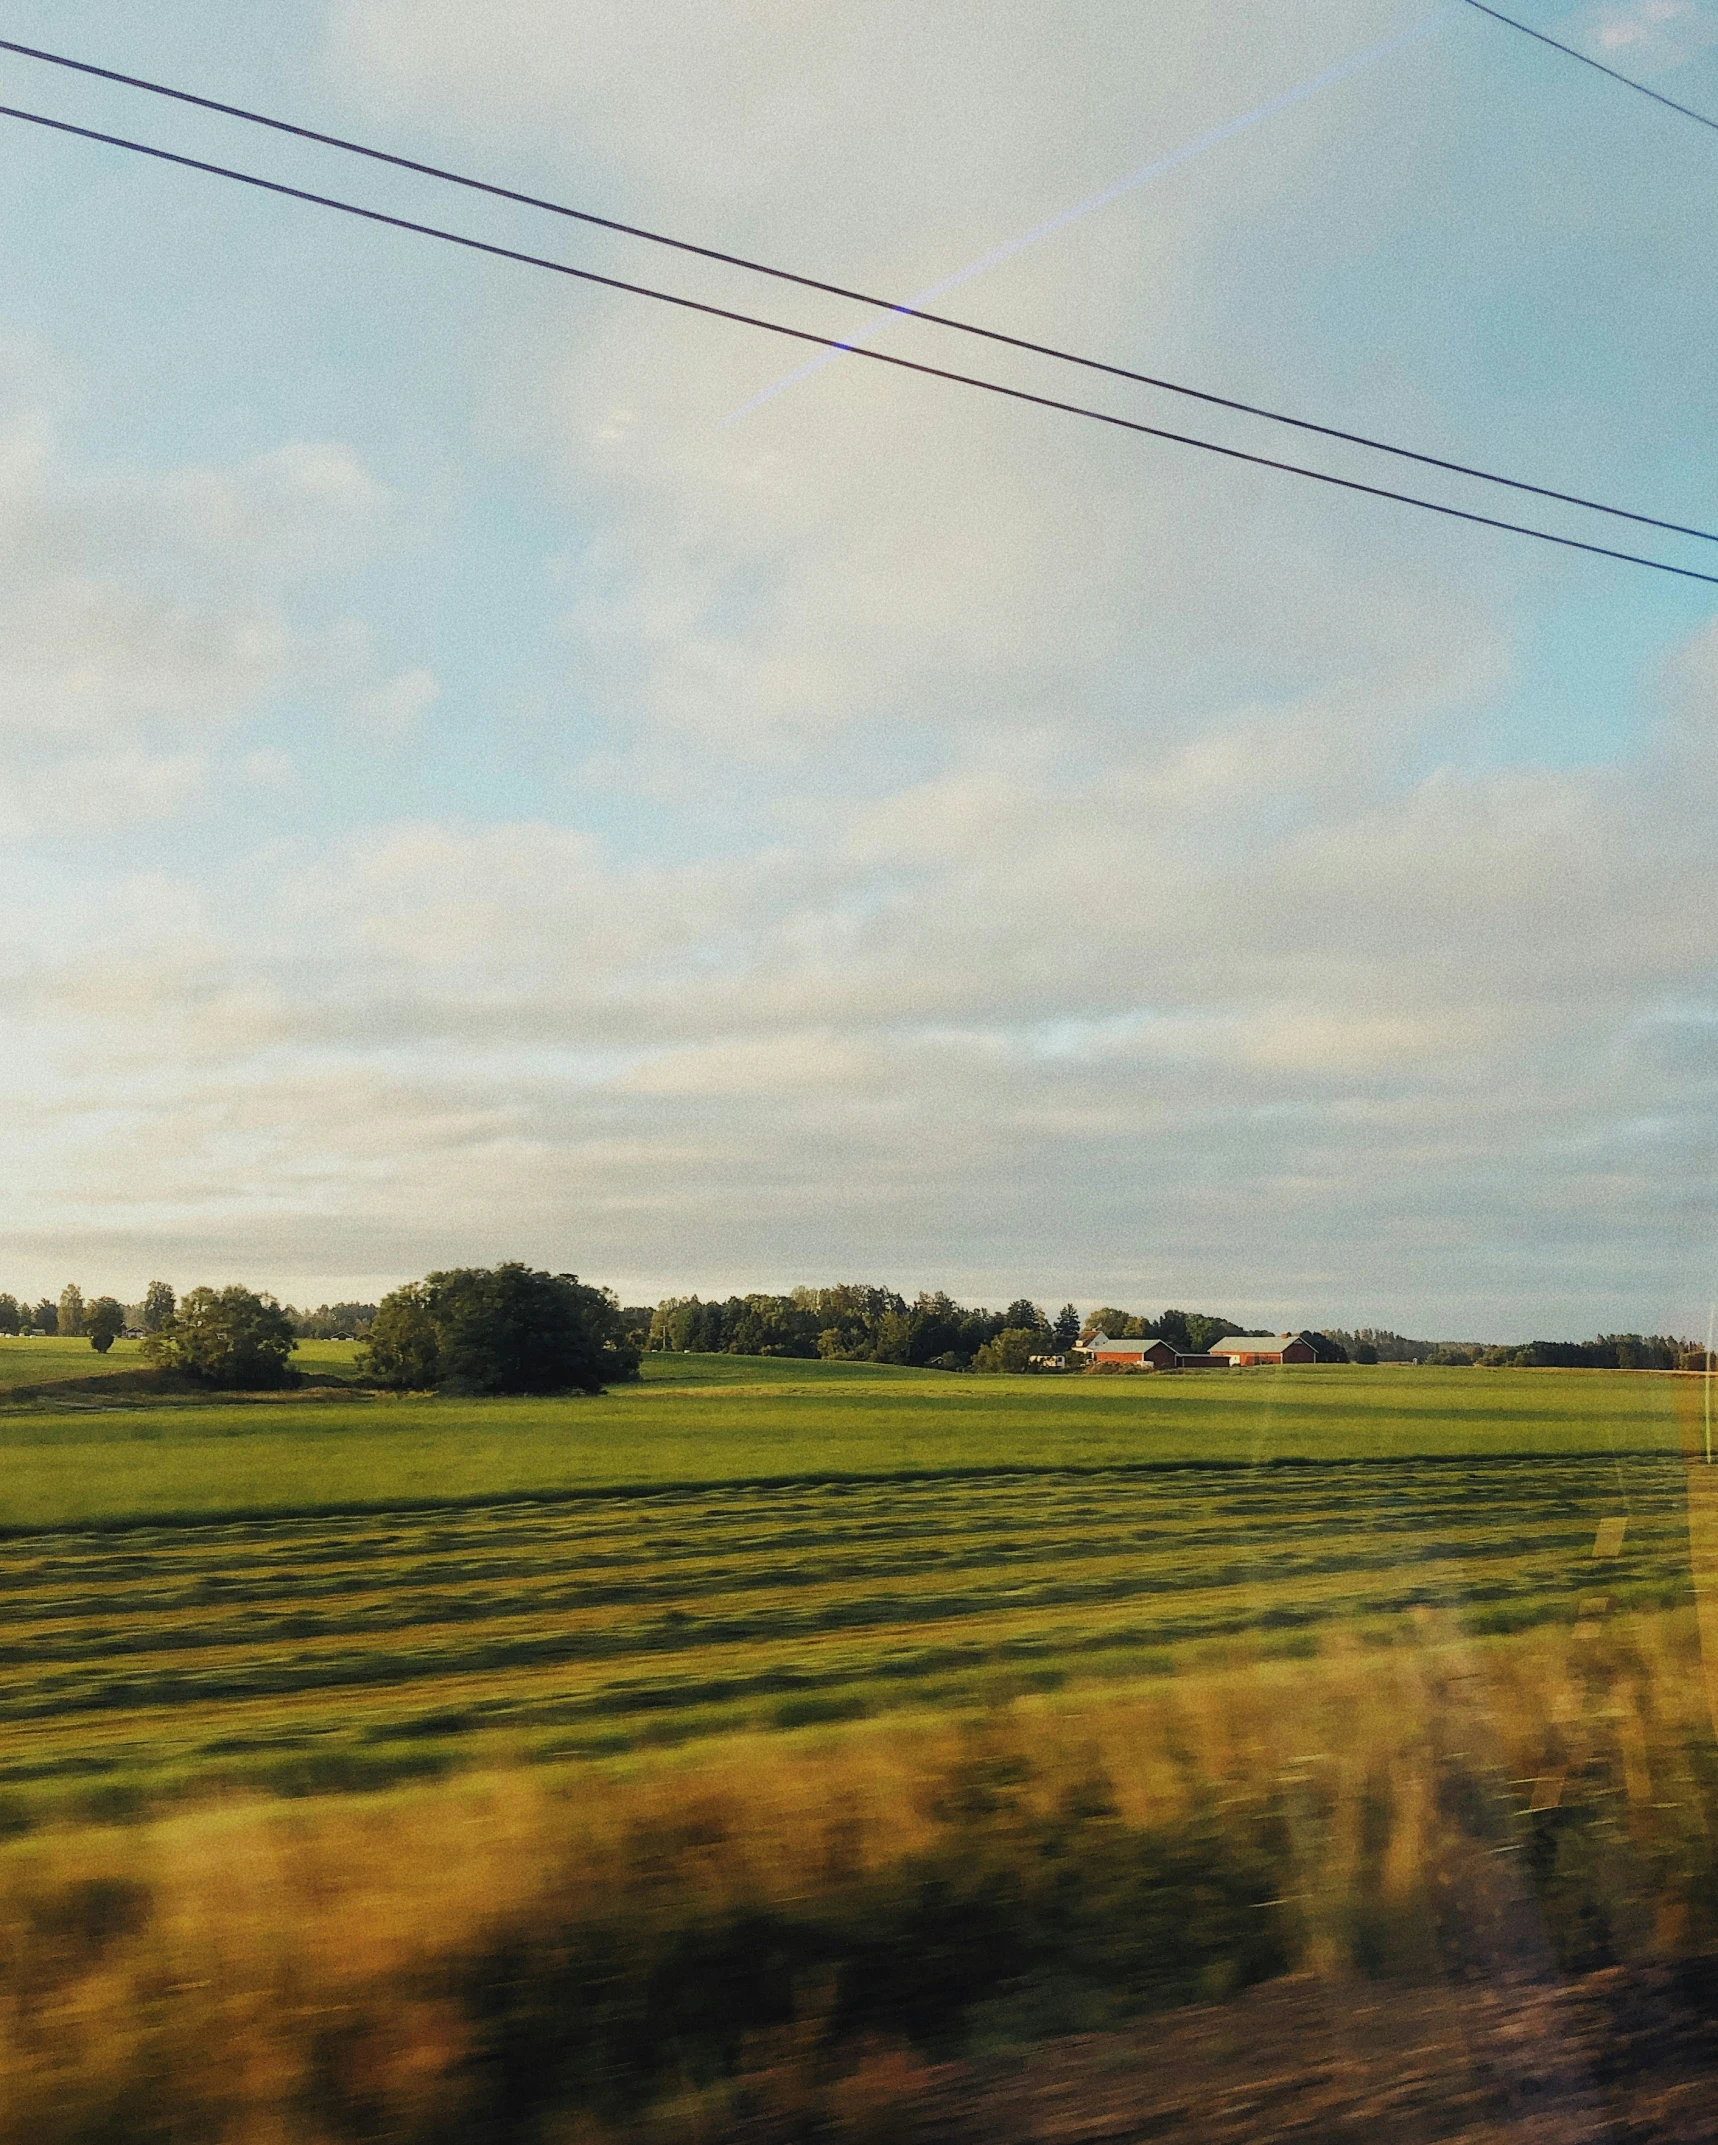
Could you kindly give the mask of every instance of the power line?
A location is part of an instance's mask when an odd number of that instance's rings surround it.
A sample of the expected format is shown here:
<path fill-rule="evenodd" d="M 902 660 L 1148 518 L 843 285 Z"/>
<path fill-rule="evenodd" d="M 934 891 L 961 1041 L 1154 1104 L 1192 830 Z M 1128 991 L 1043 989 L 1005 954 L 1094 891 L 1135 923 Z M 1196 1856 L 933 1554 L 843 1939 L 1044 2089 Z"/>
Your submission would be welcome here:
<path fill-rule="evenodd" d="M 1465 0 L 1467 4 L 1501 25 L 1508 27 L 1581 63 L 1669 109 L 1714 131 L 1718 131 L 1718 120 L 1669 98 L 1636 79 L 1624 74 L 1574 47 L 1488 5 L 1482 0 Z"/>
<path fill-rule="evenodd" d="M 119 148 L 154 160 L 460 247 L 467 251 L 555 273 L 569 279 L 824 348 L 842 349 L 855 358 L 1094 422 L 1137 435 L 1192 448 L 1232 461 L 1287 474 L 1341 490 L 1410 506 L 1454 520 L 1528 537 L 1557 547 L 1633 564 L 1672 576 L 1718 587 L 1718 576 L 1325 472 L 1009 385 L 881 351 L 844 345 L 836 338 L 582 268 L 134 140 L 2 104 L 0 115 L 64 135 Z"/>
<path fill-rule="evenodd" d="M 1718 533 L 1627 509 L 1264 407 L 821 279 L 584 210 L 178 88 L 2 38 L 0 50 L 149 93 L 508 202 L 912 320 L 979 338 L 985 341 L 1407 461 L 1669 533 L 1718 543 Z M 855 354 L 855 345 L 841 338 L 816 338 L 838 354 Z"/>

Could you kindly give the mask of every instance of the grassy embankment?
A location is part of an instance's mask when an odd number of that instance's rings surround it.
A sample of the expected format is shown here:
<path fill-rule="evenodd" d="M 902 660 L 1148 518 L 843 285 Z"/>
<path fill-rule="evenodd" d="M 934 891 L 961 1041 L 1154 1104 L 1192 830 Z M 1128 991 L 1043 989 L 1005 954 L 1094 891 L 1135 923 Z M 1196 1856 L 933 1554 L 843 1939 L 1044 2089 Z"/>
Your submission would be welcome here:
<path fill-rule="evenodd" d="M 967 1381 L 889 1370 L 674 1359 L 641 1389 L 551 1406 L 338 1400 L 0 1411 L 6 1806 L 19 1836 L 0 1858 L 0 1946 L 17 1987 L 0 2138 L 78 2141 L 140 2132 L 139 2094 L 170 2110 L 161 2138 L 529 2137 L 549 2110 L 595 2110 L 622 2127 L 670 2101 L 656 2135 L 715 2135 L 741 2100 L 858 2131 L 928 2054 L 1103 2020 L 1303 1965 L 1334 1975 L 1537 1969 L 1718 1944 L 1718 1866 L 1706 1827 L 1715 1756 L 1697 1640 L 1675 1379 L 1523 1373 L 1317 1371 L 1163 1381 Z M 392 1792 L 281 1803 L 267 1795 L 394 1779 Z"/>

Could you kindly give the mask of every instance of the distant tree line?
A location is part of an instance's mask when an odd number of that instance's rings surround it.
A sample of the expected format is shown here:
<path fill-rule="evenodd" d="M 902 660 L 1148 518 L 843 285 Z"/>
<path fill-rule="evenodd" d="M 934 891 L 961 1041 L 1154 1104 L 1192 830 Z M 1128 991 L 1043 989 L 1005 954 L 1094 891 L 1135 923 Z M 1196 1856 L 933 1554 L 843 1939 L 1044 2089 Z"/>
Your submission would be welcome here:
<path fill-rule="evenodd" d="M 147 1337 L 164 1329 L 175 1317 L 176 1296 L 169 1283 L 151 1282 L 142 1301 L 127 1306 L 110 1296 L 86 1298 L 78 1286 L 69 1284 L 57 1301 L 48 1297 L 35 1304 L 7 1293 L 0 1293 L 0 1336 L 88 1337 L 98 1351 L 105 1352 L 121 1335 Z M 344 1302 L 301 1311 L 289 1304 L 281 1309 L 295 1338 L 361 1340 L 368 1334 L 378 1308 L 372 1304 Z"/>
<path fill-rule="evenodd" d="M 1107 1305 L 1083 1318 L 1071 1302 L 1052 1315 L 1031 1299 L 1016 1299 L 1002 1310 L 961 1305 L 944 1292 L 925 1292 L 910 1301 L 898 1292 L 879 1285 L 845 1284 L 773 1295 L 757 1293 L 707 1301 L 691 1296 L 622 1311 L 630 1339 L 645 1350 L 890 1363 L 985 1374 L 1040 1369 L 1100 1331 L 1115 1339 L 1163 1339 L 1182 1353 L 1200 1353 L 1226 1334 L 1259 1332 L 1223 1315 L 1171 1308 L 1153 1316 Z M 1320 1334 L 1310 1336 L 1324 1360 L 1346 1360 L 1342 1346 Z"/>
<path fill-rule="evenodd" d="M 330 1305 L 326 1303 L 314 1310 L 300 1310 L 289 1303 L 283 1309 L 297 1339 L 361 1341 L 368 1336 L 376 1318 L 378 1305 L 365 1303 L 342 1302 Z"/>
<path fill-rule="evenodd" d="M 1181 1353 L 1203 1353 L 1217 1340 L 1230 1335 L 1250 1335 L 1264 1331 L 1248 1327 L 1220 1315 L 1170 1308 L 1154 1317 L 1148 1314 L 1133 1314 L 1108 1306 L 1100 1308 L 1084 1321 L 1081 1338 L 1101 1332 L 1111 1339 L 1161 1339 Z"/>
<path fill-rule="evenodd" d="M 339 1303 L 304 1312 L 241 1286 L 193 1288 L 180 1298 L 166 1282 L 151 1282 L 141 1303 L 128 1307 L 108 1296 L 87 1299 L 76 1285 L 34 1304 L 0 1292 L 0 1336 L 86 1337 L 102 1353 L 124 1332 L 140 1335 L 145 1358 L 155 1367 L 201 1385 L 239 1390 L 267 1389 L 296 1382 L 290 1359 L 301 1338 L 368 1340 L 355 1365 L 360 1376 L 387 1388 L 477 1394 L 595 1392 L 614 1380 L 637 1376 L 638 1350 L 626 1336 L 627 1315 L 611 1291 L 582 1283 L 573 1275 L 540 1273 L 515 1262 L 494 1268 L 443 1271 L 393 1292 L 379 1305 Z"/>
<path fill-rule="evenodd" d="M 624 1309 L 620 1316 L 629 1342 L 644 1350 L 870 1361 L 982 1372 L 1033 1370 L 1042 1358 L 1066 1353 L 1101 1331 L 1113 1340 L 1162 1339 L 1181 1353 L 1200 1354 L 1228 1335 L 1263 1336 L 1267 1331 L 1221 1315 L 1171 1307 L 1155 1315 L 1104 1305 L 1083 1318 L 1070 1303 L 1052 1318 L 1029 1299 L 1017 1299 L 1002 1311 L 960 1305 L 943 1292 L 922 1293 L 911 1301 L 881 1285 L 848 1284 L 707 1300 L 692 1295 Z M 1699 1344 L 1666 1335 L 1613 1334 L 1582 1342 L 1536 1341 L 1516 1346 L 1416 1340 L 1383 1327 L 1301 1329 L 1321 1361 L 1465 1367 L 1571 1367 L 1669 1370 L 1707 1367 Z"/>
<path fill-rule="evenodd" d="M 78 1286 L 69 1283 L 56 1301 L 48 1297 L 33 1305 L 26 1299 L 21 1301 L 8 1293 L 0 1295 L 0 1336 L 38 1335 L 88 1338 L 96 1352 L 106 1353 L 127 1328 L 128 1310 L 110 1295 L 86 1299 Z"/>
<path fill-rule="evenodd" d="M 622 1313 L 634 1342 L 648 1350 L 874 1362 L 948 1369 L 1026 1369 L 1032 1356 L 1066 1352 L 1080 1337 L 1082 1319 L 1070 1303 L 1052 1317 L 1030 1299 L 1017 1299 L 1001 1311 L 961 1305 L 944 1292 L 926 1292 L 909 1301 L 897 1291 L 878 1285 L 844 1284 L 821 1288 L 799 1287 L 782 1296 L 758 1293 L 705 1302 L 696 1296 L 667 1299 L 648 1311 L 636 1309 Z"/>
<path fill-rule="evenodd" d="M 1704 1349 L 1697 1343 L 1670 1335 L 1607 1334 L 1585 1342 L 1534 1341 L 1517 1347 L 1437 1348 L 1426 1359 L 1429 1363 L 1493 1368 L 1522 1367 L 1670 1370 L 1707 1368 Z"/>
<path fill-rule="evenodd" d="M 1116 1340 L 1161 1339 L 1182 1353 L 1201 1354 L 1224 1335 L 1264 1333 L 1223 1315 L 1171 1307 L 1153 1315 L 1105 1305 L 1083 1318 L 1070 1302 L 1053 1315 L 1024 1297 L 999 1310 L 963 1305 L 941 1290 L 908 1298 L 886 1286 L 852 1283 L 704 1300 L 695 1295 L 624 1307 L 612 1291 L 511 1263 L 494 1268 L 441 1270 L 391 1293 L 378 1305 L 345 1301 L 302 1310 L 240 1287 L 194 1289 L 180 1300 L 169 1283 L 154 1281 L 134 1306 L 105 1295 L 87 1298 L 76 1284 L 37 1302 L 0 1292 L 0 1336 L 82 1337 L 104 1354 L 123 1333 L 141 1336 L 149 1361 L 203 1383 L 238 1388 L 290 1382 L 289 1358 L 301 1339 L 363 1341 L 358 1373 L 385 1388 L 482 1394 L 592 1391 L 635 1374 L 641 1352 L 659 1351 L 882 1363 L 984 1373 L 1020 1373 L 1048 1367 L 1100 1331 Z M 1578 1342 L 1538 1340 L 1515 1346 L 1414 1340 L 1385 1328 L 1304 1331 L 1321 1361 L 1441 1366 L 1685 1370 L 1709 1367 L 1700 1344 L 1669 1335 L 1609 1334 Z"/>
<path fill-rule="evenodd" d="M 1344 1348 L 1350 1360 L 1362 1364 L 1387 1363 L 1418 1363 L 1426 1361 L 1441 1344 L 1411 1339 L 1387 1329 L 1367 1327 L 1358 1329 L 1326 1329 L 1326 1337 Z"/>
<path fill-rule="evenodd" d="M 1550 1367 L 1610 1369 L 1695 1370 L 1707 1368 L 1704 1349 L 1694 1341 L 1667 1335 L 1611 1334 L 1580 1342 L 1537 1340 L 1520 1345 L 1415 1341 L 1383 1329 L 1359 1329 L 1353 1333 L 1334 1328 L 1327 1337 L 1344 1344 L 1352 1361 L 1414 1363 L 1435 1367 Z"/>

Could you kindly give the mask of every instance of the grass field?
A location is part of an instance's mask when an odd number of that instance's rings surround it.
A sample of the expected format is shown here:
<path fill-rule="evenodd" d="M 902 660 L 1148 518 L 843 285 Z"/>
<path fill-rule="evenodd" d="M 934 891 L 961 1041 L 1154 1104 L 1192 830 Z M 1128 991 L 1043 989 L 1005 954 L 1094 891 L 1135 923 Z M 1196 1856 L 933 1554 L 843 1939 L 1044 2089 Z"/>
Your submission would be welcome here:
<path fill-rule="evenodd" d="M 237 1402 L 79 1389 L 69 1406 L 48 1375 L 87 1377 L 94 1358 L 83 1343 L 0 1342 L 0 1377 L 31 1395 L 0 1410 L 0 1528 L 373 1509 L 619 1488 L 1166 1464 L 1668 1454 L 1678 1451 L 1678 1378 L 1649 1374 L 1338 1368 L 1201 1374 L 1177 1378 L 975 1378 L 878 1366 L 662 1356 L 647 1358 L 643 1383 L 593 1399 L 474 1403 L 350 1394 L 338 1386 Z M 296 1360 L 314 1379 L 351 1376 L 352 1345 L 307 1345 Z M 142 1368 L 116 1349 L 103 1376 L 116 1385 Z"/>
<path fill-rule="evenodd" d="M 351 1348 L 304 1350 L 310 1385 L 284 1397 L 216 1400 L 151 1391 L 135 1358 L 56 1343 L 0 1343 L 0 1968 L 0 2145 L 176 2140 L 715 2139 L 761 2107 L 798 2108 L 761 2137 L 889 2137 L 924 2057 L 1095 2025 L 1299 1968 L 1339 1977 L 1538 1972 L 1718 1948 L 1717 1757 L 1699 1639 L 1716 1517 L 1688 1450 L 1701 1429 L 1699 1384 L 1651 1374 L 1327 1369 L 1150 1379 L 980 1379 L 862 1366 L 655 1357 L 640 1386 L 554 1404 L 392 1400 L 350 1390 Z"/>
<path fill-rule="evenodd" d="M 1673 1379 L 1572 1374 L 1316 1370 L 1157 1381 L 978 1379 L 860 1366 L 652 1358 L 643 1384 L 591 1400 L 481 1404 L 314 1396 L 176 1405 L 27 1402 L 0 1414 L 0 1578 L 11 1611 L 0 1647 L 0 1781 L 21 1817 L 57 1801 L 101 1809 L 217 1781 L 292 1790 L 383 1782 L 495 1757 L 591 1755 L 734 1729 L 783 1727 L 1164 1672 L 1214 1648 L 1312 1652 L 1333 1632 L 1389 1644 L 1417 1611 L 1447 1611 L 1469 1635 L 1576 1622 L 1587 1595 L 1633 1609 L 1685 1609 L 1691 1600 Z M 37 1395 L 77 1344 L 13 1344 Z M 1597 1575 L 1592 1552 L 1600 1521 L 1623 1518 L 1627 1539 Z M 325 1343 L 326 1369 L 350 1371 L 351 1348 Z"/>

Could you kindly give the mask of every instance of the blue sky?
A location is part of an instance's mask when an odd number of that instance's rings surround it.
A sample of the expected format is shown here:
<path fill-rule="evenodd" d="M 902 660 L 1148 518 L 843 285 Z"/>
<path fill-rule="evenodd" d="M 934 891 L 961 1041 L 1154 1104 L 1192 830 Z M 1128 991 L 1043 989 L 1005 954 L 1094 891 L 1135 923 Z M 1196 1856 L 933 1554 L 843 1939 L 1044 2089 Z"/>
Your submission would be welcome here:
<path fill-rule="evenodd" d="M 298 1298 L 373 1293 L 428 1266 L 520 1255 L 650 1295 L 867 1275 L 917 1285 L 1494 1336 L 1704 1323 L 1718 1280 L 1712 1224 L 1718 657 L 1713 590 L 1336 495 L 840 360 L 729 421 L 799 363 L 791 348 L 14 126 L 0 133 L 0 1096 L 0 1287 L 244 1278 Z M 1694 523 L 1718 523 L 1718 296 L 1708 266 L 1718 140 L 1456 4 L 802 0 L 631 8 L 589 0 L 344 0 L 267 10 L 0 1 L 0 31 L 868 288 L 919 291 L 1250 113 L 1266 115 L 959 286 L 952 310 L 1149 370 Z M 864 315 L 17 61 L 0 59 L 0 99 L 845 335 Z M 1521 0 L 1532 21 L 1718 113 L 1712 0 L 1623 0 L 1574 12 Z M 1081 384 L 1108 407 L 1389 484 L 1404 471 L 1137 390 Z M 877 344 L 1065 392 L 1055 371 L 892 325 Z M 1473 485 L 1424 476 L 1436 497 L 1497 510 Z"/>

